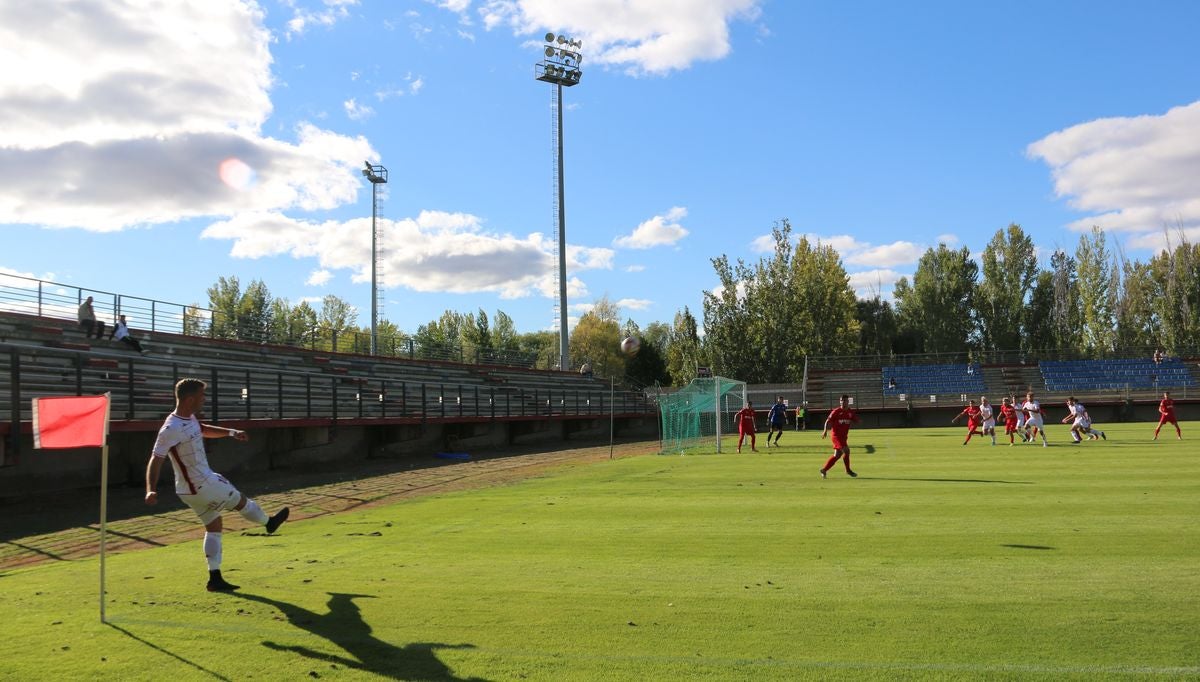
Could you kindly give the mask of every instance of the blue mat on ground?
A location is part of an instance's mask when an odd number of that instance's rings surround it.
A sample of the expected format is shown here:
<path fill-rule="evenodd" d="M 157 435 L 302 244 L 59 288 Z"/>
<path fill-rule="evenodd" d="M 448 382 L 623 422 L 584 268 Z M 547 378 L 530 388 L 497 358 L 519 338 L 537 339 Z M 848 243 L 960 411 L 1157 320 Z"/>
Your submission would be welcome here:
<path fill-rule="evenodd" d="M 435 452 L 435 457 L 442 459 L 463 461 L 467 461 L 471 459 L 470 453 L 460 452 Z"/>

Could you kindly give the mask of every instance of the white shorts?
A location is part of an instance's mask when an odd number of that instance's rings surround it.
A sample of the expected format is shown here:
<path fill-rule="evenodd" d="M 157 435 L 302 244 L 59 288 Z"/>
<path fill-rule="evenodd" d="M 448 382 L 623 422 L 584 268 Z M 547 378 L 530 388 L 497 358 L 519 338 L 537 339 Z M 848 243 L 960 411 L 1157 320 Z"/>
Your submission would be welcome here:
<path fill-rule="evenodd" d="M 180 499 L 192 509 L 206 526 L 218 518 L 223 511 L 232 510 L 238 503 L 242 496 L 240 492 L 222 476 L 215 475 L 198 487 L 195 495 L 179 494 Z"/>
<path fill-rule="evenodd" d="M 1039 430 L 1043 429 L 1043 419 L 1039 416 L 1037 417 L 1031 417 L 1026 420 L 1026 426 L 1038 428 Z"/>
<path fill-rule="evenodd" d="M 1026 424 L 1026 420 L 1023 416 L 1018 418 L 1016 423 L 1018 429 L 1023 429 Z"/>
<path fill-rule="evenodd" d="M 982 427 L 985 430 L 990 430 L 988 429 L 994 430 L 996 425 L 995 418 L 991 419 L 983 420 Z"/>
<path fill-rule="evenodd" d="M 1086 419 L 1081 417 L 1076 417 L 1073 422 L 1073 427 L 1079 427 L 1083 429 L 1088 429 L 1091 425 L 1090 421 Z"/>

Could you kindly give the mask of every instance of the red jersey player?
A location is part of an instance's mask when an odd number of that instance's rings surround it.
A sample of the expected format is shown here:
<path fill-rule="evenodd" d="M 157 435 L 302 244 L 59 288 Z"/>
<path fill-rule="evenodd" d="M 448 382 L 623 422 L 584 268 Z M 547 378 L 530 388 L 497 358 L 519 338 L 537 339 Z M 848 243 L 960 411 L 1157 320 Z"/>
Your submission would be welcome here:
<path fill-rule="evenodd" d="M 1010 440 L 1010 446 L 1014 444 L 1014 434 L 1018 431 L 1019 417 L 1019 412 L 1011 402 L 1009 398 L 1005 397 L 1002 402 L 1001 413 L 1005 423 L 1005 432 L 1008 436 Z"/>
<path fill-rule="evenodd" d="M 839 407 L 831 411 L 826 421 L 821 436 L 823 440 L 832 429 L 831 442 L 835 453 L 830 457 L 820 471 L 821 477 L 825 478 L 828 471 L 841 457 L 847 474 L 851 477 L 857 477 L 856 473 L 850 468 L 850 449 L 847 442 L 848 438 L 848 432 L 852 424 L 859 423 L 859 418 L 856 413 L 848 408 L 849 396 L 843 393 L 839 400 Z"/>
<path fill-rule="evenodd" d="M 1175 427 L 1178 439 L 1182 440 L 1180 428 L 1178 424 L 1174 409 L 1174 401 L 1170 397 L 1168 392 L 1164 391 L 1158 410 L 1160 414 L 1160 419 L 1158 425 L 1155 430 L 1153 440 L 1157 440 L 1161 427 L 1166 423 L 1170 423 Z"/>
<path fill-rule="evenodd" d="M 748 434 L 750 438 L 752 451 L 757 452 L 756 447 L 755 413 L 752 406 L 752 402 L 748 400 L 745 407 L 735 415 L 738 425 L 739 436 L 738 443 L 738 452 L 741 452 L 744 439 Z"/>
<path fill-rule="evenodd" d="M 953 419 L 951 423 L 957 423 L 960 418 L 965 415 L 968 419 L 968 432 L 963 444 L 965 447 L 973 435 L 984 435 L 978 429 L 982 421 L 981 412 L 980 408 L 976 405 L 974 400 L 970 400 L 968 406 Z"/>

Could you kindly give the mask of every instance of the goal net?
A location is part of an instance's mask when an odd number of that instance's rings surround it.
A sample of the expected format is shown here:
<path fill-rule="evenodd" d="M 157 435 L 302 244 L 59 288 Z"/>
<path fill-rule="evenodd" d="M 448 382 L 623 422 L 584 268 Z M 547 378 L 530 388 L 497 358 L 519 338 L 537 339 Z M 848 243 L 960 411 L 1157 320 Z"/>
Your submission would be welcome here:
<path fill-rule="evenodd" d="M 715 376 L 710 378 L 694 378 L 689 385 L 678 391 L 660 396 L 659 403 L 662 432 L 661 453 L 712 452 L 721 452 L 721 437 L 736 432 L 735 415 L 744 406 L 746 398 L 746 382 Z"/>

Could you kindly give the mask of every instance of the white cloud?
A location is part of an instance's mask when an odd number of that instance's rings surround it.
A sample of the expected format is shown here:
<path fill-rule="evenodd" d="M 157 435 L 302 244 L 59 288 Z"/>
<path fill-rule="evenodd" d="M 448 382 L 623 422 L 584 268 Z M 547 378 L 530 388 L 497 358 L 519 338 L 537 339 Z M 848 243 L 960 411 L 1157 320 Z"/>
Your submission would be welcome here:
<path fill-rule="evenodd" d="M 286 36 L 289 40 L 294 36 L 302 35 L 310 26 L 317 25 L 328 27 L 349 16 L 348 7 L 358 5 L 358 0 L 323 0 L 323 9 L 311 9 L 299 6 L 298 0 L 284 0 L 285 4 L 293 10 L 293 16 L 286 24 L 287 28 Z"/>
<path fill-rule="evenodd" d="M 418 77 L 411 81 L 409 86 L 411 94 L 415 95 L 419 93 L 422 88 L 424 84 L 423 78 Z"/>
<path fill-rule="evenodd" d="M 362 105 L 358 104 L 355 97 L 343 102 L 343 107 L 348 118 L 352 120 L 362 120 L 374 115 L 374 109 L 367 105 Z"/>
<path fill-rule="evenodd" d="M 847 263 L 856 265 L 880 267 L 880 268 L 917 262 L 926 249 L 922 246 L 906 241 L 897 241 L 890 244 L 867 248 L 853 252 L 843 258 Z"/>
<path fill-rule="evenodd" d="M 581 316 L 592 311 L 595 307 L 595 303 L 576 303 L 574 304 L 569 304 L 568 307 L 569 312 L 578 314 Z"/>
<path fill-rule="evenodd" d="M 734 19 L 755 20 L 759 17 L 761 0 L 706 0 L 702 2 L 631 2 L 627 0 L 576 0 L 572 2 L 553 0 L 484 0 L 478 10 L 485 27 L 490 30 L 499 26 L 510 26 L 518 36 L 562 31 L 583 41 L 587 62 L 614 65 L 633 74 L 663 74 L 688 68 L 696 61 L 712 61 L 724 58 L 730 52 L 729 25 Z"/>
<path fill-rule="evenodd" d="M 750 246 L 753 253 L 770 253 L 774 251 L 775 245 L 775 239 L 773 234 L 768 234 L 757 237 L 751 242 Z"/>
<path fill-rule="evenodd" d="M 1093 215 L 1072 222 L 1069 227 L 1078 231 L 1086 231 L 1096 224 L 1107 231 L 1133 233 L 1128 246 L 1142 248 L 1165 243 L 1164 228 L 1194 234 L 1200 226 L 1200 189 L 1195 180 L 1200 174 L 1200 101 L 1170 109 L 1165 114 L 1100 119 L 1076 125 L 1051 134 L 1029 145 L 1027 154 L 1043 161 L 1051 168 L 1056 196 L 1066 199 L 1073 208 Z"/>
<path fill-rule="evenodd" d="M 625 272 L 632 273 L 642 272 L 646 269 L 644 265 L 635 264 L 624 267 Z"/>
<path fill-rule="evenodd" d="M 614 245 L 622 248 L 639 249 L 648 249 L 657 246 L 669 246 L 675 244 L 690 232 L 677 223 L 688 215 L 685 207 L 673 207 L 663 216 L 655 216 L 641 223 L 630 235 L 617 237 L 614 241 Z"/>
<path fill-rule="evenodd" d="M 537 232 L 523 238 L 483 230 L 481 219 L 470 214 L 424 211 L 415 218 L 381 221 L 383 261 L 382 277 L 385 287 L 404 287 L 413 291 L 462 293 L 495 292 L 503 298 L 517 298 L 537 294 L 553 298 L 559 294 L 553 280 L 558 261 L 551 242 Z M 210 225 L 202 234 L 203 238 L 232 240 L 231 256 L 253 259 L 287 254 L 297 258 L 315 258 L 321 270 L 350 270 L 352 282 L 370 282 L 371 224 L 369 218 L 317 223 L 268 212 L 246 213 Z M 611 267 L 613 252 L 609 249 L 567 245 L 568 266 L 573 273 Z M 587 286 L 577 277 L 569 277 L 567 284 L 569 297 L 587 296 Z"/>
<path fill-rule="evenodd" d="M 322 286 L 329 282 L 333 278 L 333 273 L 328 270 L 320 269 L 313 271 L 305 283 L 310 286 Z"/>
<path fill-rule="evenodd" d="M 818 243 L 822 245 L 831 247 L 844 257 L 846 254 L 863 249 L 868 248 L 870 244 L 859 241 L 851 235 L 836 235 L 823 237 L 812 233 L 805 235 L 810 242 Z"/>
<path fill-rule="evenodd" d="M 935 239 L 935 241 L 940 244 L 945 244 L 949 247 L 952 247 L 960 241 L 957 235 L 949 233 L 939 234 Z"/>
<path fill-rule="evenodd" d="M 40 5 L 0 4 L 0 43 L 6 51 L 6 72 L 0 88 L 0 206 L 0 223 L 25 223 L 108 231 L 203 216 L 228 216 L 243 211 L 330 209 L 354 200 L 362 181 L 356 173 L 363 159 L 377 156 L 364 138 L 344 137 L 302 122 L 295 130 L 295 143 L 262 136 L 260 126 L 270 114 L 270 39 L 257 6 L 233 0 L 159 3 L 143 0 L 115 3 L 93 0 Z M 222 181 L 218 170 L 232 158 L 245 165 L 244 187 Z M 45 39 L 44 26 L 55 25 L 54 40 Z"/>
<path fill-rule="evenodd" d="M 649 309 L 653 305 L 653 301 L 645 299 L 627 298 L 617 300 L 615 304 L 618 308 L 640 311 Z"/>
<path fill-rule="evenodd" d="M 477 40 L 473 33 L 459 29 L 456 34 L 461 38 L 469 41 L 473 43 Z"/>
<path fill-rule="evenodd" d="M 867 299 L 879 294 L 882 298 L 891 300 L 895 283 L 901 278 L 908 275 L 884 268 L 853 273 L 849 273 L 849 284 L 859 299 Z"/>

